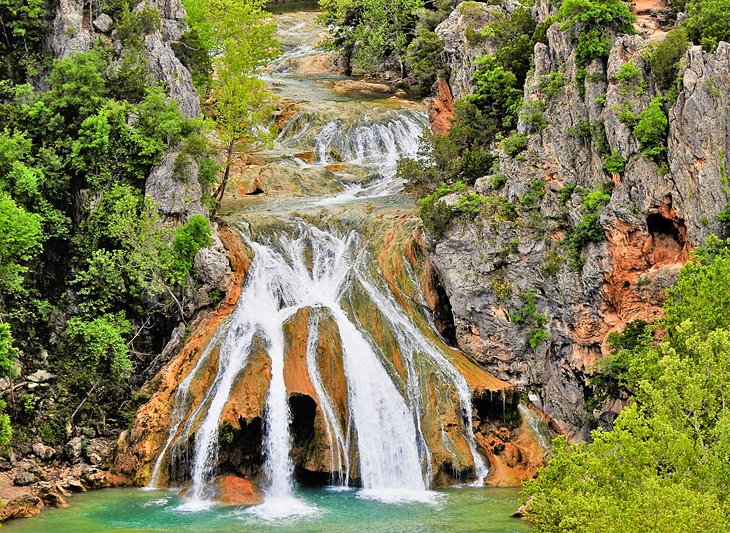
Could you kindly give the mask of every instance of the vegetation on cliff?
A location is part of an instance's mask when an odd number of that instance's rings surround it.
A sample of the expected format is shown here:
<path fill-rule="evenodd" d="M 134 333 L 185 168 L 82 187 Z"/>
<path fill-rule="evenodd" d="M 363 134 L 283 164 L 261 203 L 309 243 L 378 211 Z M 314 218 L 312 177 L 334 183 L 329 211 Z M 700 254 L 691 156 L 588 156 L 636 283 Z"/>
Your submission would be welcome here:
<path fill-rule="evenodd" d="M 524 497 L 530 501 L 528 518 L 542 531 L 673 531 L 678 524 L 690 531 L 727 531 L 730 527 L 730 503 L 727 492 L 730 481 L 730 406 L 726 400 L 730 394 L 730 301 L 724 288 L 730 281 L 730 242 L 711 238 L 683 268 L 665 306 L 665 318 L 652 325 L 637 324 L 610 339 L 618 349 L 600 363 L 600 370 L 593 380 L 602 394 L 615 397 L 622 391 L 631 396 L 631 403 L 619 414 L 612 431 L 594 430 L 591 443 L 568 445 L 562 437 L 556 441 L 552 460 L 536 479 L 525 484 Z"/>

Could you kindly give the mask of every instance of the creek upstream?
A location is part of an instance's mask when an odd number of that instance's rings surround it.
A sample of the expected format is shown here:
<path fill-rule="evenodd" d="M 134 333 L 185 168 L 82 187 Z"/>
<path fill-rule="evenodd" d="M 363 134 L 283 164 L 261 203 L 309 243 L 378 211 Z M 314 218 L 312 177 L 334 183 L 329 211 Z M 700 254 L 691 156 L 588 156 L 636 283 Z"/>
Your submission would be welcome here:
<path fill-rule="evenodd" d="M 69 510 L 44 512 L 41 516 L 10 524 L 10 531 L 96 531 L 103 529 L 158 531 L 329 531 L 526 531 L 527 525 L 509 516 L 517 506 L 515 489 L 484 488 L 490 465 L 483 444 L 477 441 L 472 395 L 504 396 L 510 385 L 495 379 L 454 348 L 438 332 L 428 308 L 434 306 L 433 274 L 425 264 L 420 225 L 412 202 L 403 195 L 394 171 L 399 157 L 416 157 L 420 137 L 430 124 L 423 104 L 398 98 L 378 84 L 367 85 L 336 73 L 335 56 L 315 50 L 326 29 L 316 24 L 316 13 L 301 12 L 276 15 L 284 55 L 271 65 L 265 79 L 286 105 L 280 119 L 280 134 L 271 150 L 241 156 L 220 213 L 239 231 L 250 261 L 237 305 L 206 338 L 201 350 L 182 363 L 151 400 L 154 423 L 138 421 L 134 434 L 146 454 L 138 464 L 136 481 L 148 488 L 95 491 L 75 497 Z M 218 505 L 221 473 L 261 487 L 263 504 L 236 507 Z M 176 495 L 185 486 L 185 497 Z"/>

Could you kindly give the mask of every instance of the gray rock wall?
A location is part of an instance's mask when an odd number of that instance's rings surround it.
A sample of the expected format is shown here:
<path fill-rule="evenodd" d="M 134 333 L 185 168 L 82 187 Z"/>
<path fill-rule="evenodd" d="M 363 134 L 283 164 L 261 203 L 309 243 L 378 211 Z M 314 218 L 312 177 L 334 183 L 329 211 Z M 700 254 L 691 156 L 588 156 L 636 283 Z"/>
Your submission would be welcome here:
<path fill-rule="evenodd" d="M 540 131 L 521 118 L 517 130 L 529 135 L 527 151 L 514 158 L 502 153 L 500 172 L 509 178 L 501 191 L 493 191 L 490 176 L 477 180 L 476 192 L 504 195 L 521 208 L 517 222 L 489 219 L 454 222 L 441 240 L 430 240 L 431 256 L 452 305 L 459 346 L 497 376 L 529 391 L 532 401 L 572 438 L 586 438 L 593 417 L 583 409 L 587 388 L 587 373 L 609 349 L 605 342 L 607 333 L 637 319 L 652 320 L 659 317 L 666 287 L 671 286 L 691 247 L 699 245 L 708 234 L 722 231 L 715 217 L 728 203 L 727 167 L 730 150 L 730 45 L 722 42 L 713 57 L 693 46 L 684 60 L 683 88 L 669 115 L 668 170 L 642 156 L 630 128 L 618 119 L 622 107 L 629 106 L 638 114 L 657 93 L 644 62 L 647 43 L 639 36 L 619 36 L 614 43 L 607 62 L 597 60 L 588 66 L 584 97 L 577 91 L 573 40 L 554 25 L 548 31 L 548 45 L 536 44 L 534 69 L 525 86 L 525 102 L 542 100 L 548 125 Z M 560 191 L 570 183 L 590 192 L 606 181 L 614 184 L 610 202 L 598 212 L 607 240 L 586 246 L 583 265 L 572 266 L 560 241 L 572 232 L 583 216 L 581 195 L 575 193 L 563 204 Z M 473 73 L 471 62 L 485 50 L 453 37 L 462 33 L 459 7 L 438 29 L 447 44 L 455 93 L 462 95 L 470 89 L 467 80 Z M 526 292 L 535 291 L 538 312 L 547 316 L 550 339 L 531 347 L 529 340 L 535 324 L 515 322 L 513 314 L 525 305 Z M 621 175 L 608 175 L 603 169 L 603 154 L 615 151 L 626 159 L 626 171 Z M 543 94 L 541 84 L 551 72 L 562 72 L 566 84 L 553 96 Z M 536 179 L 545 179 L 545 195 L 532 209 L 521 204 Z M 616 80 L 617 71 L 630 59 L 642 74 L 630 84 Z M 534 10 L 541 18 L 550 12 L 543 1 Z"/>

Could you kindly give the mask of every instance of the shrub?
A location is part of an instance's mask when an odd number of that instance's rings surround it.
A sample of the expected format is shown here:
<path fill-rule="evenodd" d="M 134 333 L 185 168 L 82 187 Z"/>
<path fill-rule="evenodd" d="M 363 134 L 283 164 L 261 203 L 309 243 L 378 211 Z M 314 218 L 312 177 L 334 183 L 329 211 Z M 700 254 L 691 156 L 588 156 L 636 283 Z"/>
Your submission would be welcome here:
<path fill-rule="evenodd" d="M 565 84 L 564 75 L 560 72 L 554 71 L 549 74 L 541 77 L 540 81 L 539 90 L 543 93 L 549 96 L 555 96 Z"/>
<path fill-rule="evenodd" d="M 508 179 L 505 175 L 501 174 L 497 174 L 492 177 L 491 181 L 491 185 L 493 189 L 499 189 L 505 185 L 508 180 Z"/>
<path fill-rule="evenodd" d="M 509 314 L 510 320 L 517 324 L 523 324 L 530 327 L 528 334 L 528 339 L 530 346 L 534 349 L 543 341 L 550 338 L 549 334 L 545 328 L 548 321 L 547 315 L 540 313 L 537 308 L 535 291 L 531 290 L 523 293 L 520 298 L 526 303 L 515 312 Z"/>
<path fill-rule="evenodd" d="M 506 138 L 500 143 L 500 147 L 504 152 L 513 157 L 525 150 L 527 147 L 527 142 L 528 138 L 526 134 L 514 133 Z"/>
<path fill-rule="evenodd" d="M 444 41 L 433 31 L 426 28 L 420 28 L 415 37 L 408 47 L 405 61 L 410 73 L 418 79 L 418 94 L 425 95 L 429 94 L 432 86 L 438 77 L 444 77 L 448 75 L 448 70 L 444 58 Z"/>
<path fill-rule="evenodd" d="M 657 97 L 652 100 L 647 108 L 638 115 L 636 124 L 632 131 L 639 142 L 643 155 L 648 158 L 656 162 L 660 162 L 663 158 L 666 152 L 666 141 L 668 130 L 668 119 L 663 107 L 663 98 Z"/>
<path fill-rule="evenodd" d="M 610 154 L 605 155 L 603 159 L 603 170 L 610 174 L 618 174 L 623 173 L 625 169 L 626 161 L 622 156 L 621 157 L 616 149 Z"/>
<path fill-rule="evenodd" d="M 680 26 L 671 30 L 665 39 L 655 46 L 649 58 L 649 65 L 659 88 L 665 91 L 670 89 L 675 83 L 677 76 L 680 61 L 690 45 L 686 29 Z"/>
<path fill-rule="evenodd" d="M 730 41 L 730 0 L 688 0 L 686 3 L 687 13 L 689 17 L 685 24 L 689 37 L 692 41 L 700 44 L 708 52 L 713 53 L 720 41 Z"/>
<path fill-rule="evenodd" d="M 522 101 L 522 92 L 519 88 L 515 74 L 503 67 L 494 55 L 489 54 L 477 59 L 477 68 L 473 77 L 475 88 L 474 94 L 469 95 L 464 99 L 478 106 L 480 110 L 488 116 L 496 119 L 502 126 L 507 128 L 513 125 L 520 105 Z"/>
<path fill-rule="evenodd" d="M 615 76 L 617 80 L 621 83 L 621 93 L 627 95 L 631 92 L 637 96 L 643 94 L 647 87 L 646 83 L 642 76 L 642 71 L 631 60 L 621 65 Z"/>

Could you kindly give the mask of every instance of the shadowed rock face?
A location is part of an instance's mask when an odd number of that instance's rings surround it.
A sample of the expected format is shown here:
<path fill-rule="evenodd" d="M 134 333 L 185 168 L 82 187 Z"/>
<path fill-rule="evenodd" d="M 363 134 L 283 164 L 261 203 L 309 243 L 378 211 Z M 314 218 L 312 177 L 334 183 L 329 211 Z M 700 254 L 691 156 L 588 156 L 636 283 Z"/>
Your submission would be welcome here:
<path fill-rule="evenodd" d="M 500 193 L 518 206 L 535 179 L 545 179 L 545 195 L 533 209 L 524 209 L 519 224 L 455 221 L 441 240 L 429 240 L 430 258 L 438 272 L 452 308 L 458 346 L 484 366 L 491 374 L 531 393 L 535 404 L 547 414 L 555 427 L 576 439 L 586 437 L 594 418 L 582 409 L 588 393 L 587 376 L 597 359 L 607 354 L 606 335 L 636 319 L 651 321 L 660 316 L 666 289 L 672 285 L 691 248 L 701 244 L 710 233 L 723 234 L 716 218 L 728 202 L 723 181 L 730 159 L 730 109 L 718 103 L 730 90 L 730 43 L 721 43 L 713 56 L 696 47 L 689 48 L 683 61 L 682 90 L 669 112 L 668 171 L 643 156 L 630 128 L 618 116 L 625 105 L 640 113 L 657 94 L 653 81 L 646 73 L 644 51 L 648 43 L 639 36 L 617 36 L 606 63 L 596 60 L 588 66 L 583 98 L 575 83 L 575 50 L 571 38 L 554 24 L 547 30 L 547 44 L 536 44 L 534 67 L 526 82 L 524 101 L 543 100 L 547 126 L 539 132 L 521 118 L 517 131 L 529 135 L 527 150 L 514 159 L 502 153 L 499 171 L 509 179 Z M 581 195 L 575 193 L 564 202 L 559 198 L 566 185 L 574 184 L 589 192 L 612 181 L 611 200 L 598 213 L 607 240 L 585 246 L 582 265 L 569 265 L 560 240 L 571 233 L 583 215 Z M 509 316 L 523 305 L 526 291 L 535 291 L 538 311 L 548 317 L 549 340 L 530 347 L 530 325 L 516 324 Z M 452 87 L 455 97 L 471 89 L 462 82 L 474 69 L 452 53 Z M 615 76 L 627 60 L 639 67 L 642 90 L 627 90 Z M 602 154 L 614 151 L 626 160 L 625 172 L 611 176 L 604 171 Z M 561 72 L 566 82 L 554 96 L 541 94 L 540 81 L 551 72 Z M 459 58 L 484 51 L 454 36 Z M 532 10 L 539 22 L 550 13 L 549 2 L 542 1 Z M 486 195 L 494 194 L 488 176 L 477 181 L 475 190 Z M 458 6 L 441 29 L 451 26 L 457 36 L 455 21 L 465 18 Z M 588 123 L 597 132 L 584 139 L 576 135 L 575 130 Z"/>

